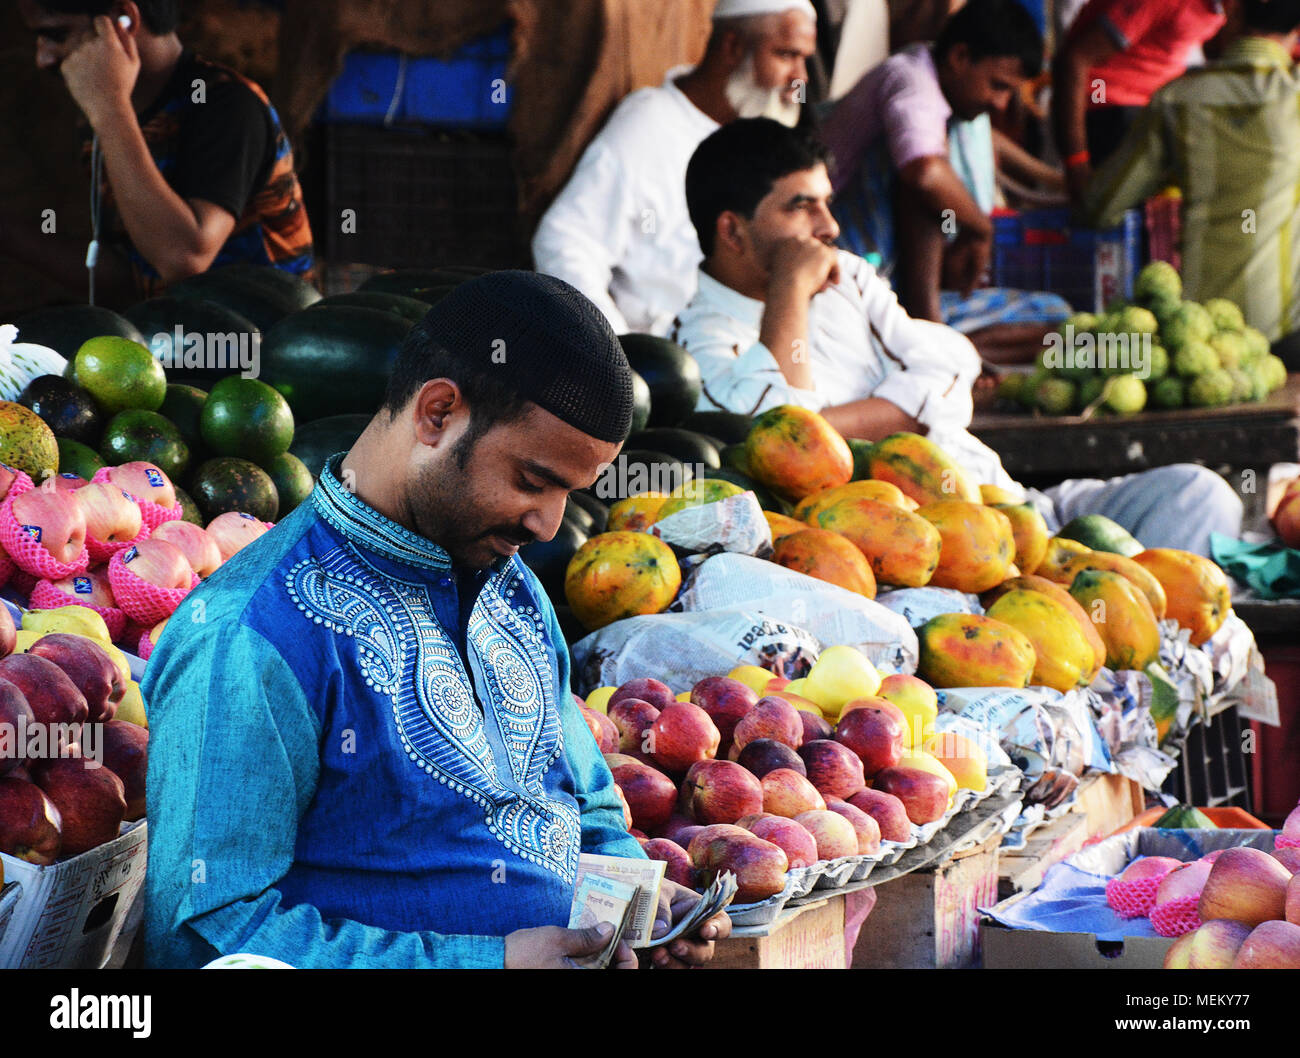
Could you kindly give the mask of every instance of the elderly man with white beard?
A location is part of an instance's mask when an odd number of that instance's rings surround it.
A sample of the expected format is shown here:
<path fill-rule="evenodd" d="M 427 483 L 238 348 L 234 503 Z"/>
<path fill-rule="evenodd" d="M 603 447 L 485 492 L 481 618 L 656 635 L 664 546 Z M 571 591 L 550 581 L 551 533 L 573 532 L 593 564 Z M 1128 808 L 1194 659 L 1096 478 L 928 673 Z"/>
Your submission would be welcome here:
<path fill-rule="evenodd" d="M 663 335 L 694 293 L 701 250 L 687 210 L 684 189 L 686 164 L 700 141 L 721 126 L 742 117 L 771 117 L 792 128 L 799 120 L 807 76 L 806 62 L 816 47 L 815 11 L 809 0 L 717 0 L 707 52 L 697 66 L 670 69 L 661 86 L 641 89 L 623 99 L 584 153 L 568 183 L 543 216 L 531 245 L 537 270 L 573 284 L 603 311 L 616 333 L 645 332 Z"/>

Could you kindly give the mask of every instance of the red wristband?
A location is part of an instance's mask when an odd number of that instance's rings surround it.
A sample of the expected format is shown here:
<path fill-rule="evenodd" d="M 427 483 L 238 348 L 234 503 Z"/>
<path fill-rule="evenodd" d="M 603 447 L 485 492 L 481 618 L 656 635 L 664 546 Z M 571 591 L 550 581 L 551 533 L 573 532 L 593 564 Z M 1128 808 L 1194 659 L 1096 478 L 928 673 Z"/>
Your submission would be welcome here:
<path fill-rule="evenodd" d="M 1066 168 L 1075 168 L 1081 166 L 1090 164 L 1090 154 L 1088 150 L 1084 149 L 1068 157 L 1065 161 Z"/>

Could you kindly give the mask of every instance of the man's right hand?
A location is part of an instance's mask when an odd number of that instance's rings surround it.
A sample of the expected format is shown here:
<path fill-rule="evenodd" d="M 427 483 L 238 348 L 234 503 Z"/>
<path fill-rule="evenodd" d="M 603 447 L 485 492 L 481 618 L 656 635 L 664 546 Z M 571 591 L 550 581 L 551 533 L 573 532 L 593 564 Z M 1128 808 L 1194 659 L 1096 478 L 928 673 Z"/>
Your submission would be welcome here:
<path fill-rule="evenodd" d="M 505 969 L 577 969 L 573 959 L 598 954 L 608 942 L 613 928 L 606 923 L 583 929 L 573 929 L 551 926 L 517 930 L 505 937 Z M 635 954 L 627 942 L 621 940 L 616 948 L 610 966 L 619 969 L 637 969 L 639 964 Z"/>
<path fill-rule="evenodd" d="M 839 281 L 839 257 L 837 248 L 810 237 L 795 236 L 782 240 L 775 245 L 769 266 L 769 290 L 781 285 L 796 290 L 809 301 L 817 294 Z"/>
<path fill-rule="evenodd" d="M 1081 209 L 1094 171 L 1089 163 L 1080 162 L 1066 168 L 1065 175 L 1067 189 L 1071 203 L 1076 209 Z"/>
<path fill-rule="evenodd" d="M 943 289 L 958 291 L 964 297 L 969 296 L 973 290 L 987 283 L 991 258 L 992 244 L 990 239 L 964 228 L 945 252 L 943 266 Z"/>

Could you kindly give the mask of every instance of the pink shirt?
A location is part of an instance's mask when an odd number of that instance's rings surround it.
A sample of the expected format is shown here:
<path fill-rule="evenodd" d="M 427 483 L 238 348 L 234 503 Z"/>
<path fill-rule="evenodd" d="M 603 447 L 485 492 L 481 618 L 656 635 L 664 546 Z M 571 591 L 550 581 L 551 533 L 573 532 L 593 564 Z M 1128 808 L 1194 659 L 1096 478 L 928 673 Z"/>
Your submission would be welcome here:
<path fill-rule="evenodd" d="M 837 103 L 823 124 L 822 135 L 833 156 L 832 183 L 837 193 L 853 178 L 865 153 L 881 136 L 885 136 L 893 168 L 900 169 L 919 157 L 947 155 L 947 124 L 952 112 L 940 86 L 929 44 L 920 43 L 909 46 L 872 69 Z"/>

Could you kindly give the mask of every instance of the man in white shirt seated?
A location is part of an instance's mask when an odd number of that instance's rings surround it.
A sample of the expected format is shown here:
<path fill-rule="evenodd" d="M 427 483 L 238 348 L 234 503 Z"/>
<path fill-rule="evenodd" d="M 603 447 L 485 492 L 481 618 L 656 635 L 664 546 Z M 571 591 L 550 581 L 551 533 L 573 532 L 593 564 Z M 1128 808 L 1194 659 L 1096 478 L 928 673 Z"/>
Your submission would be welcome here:
<path fill-rule="evenodd" d="M 846 436 L 875 440 L 901 429 L 926 434 L 979 481 L 1018 490 L 995 453 L 967 432 L 972 413 L 971 387 L 981 368 L 971 340 L 947 326 L 909 317 L 888 285 L 861 257 L 834 248 L 839 228 L 829 209 L 832 195 L 824 147 L 808 135 L 763 118 L 733 122 L 704 139 L 686 170 L 686 200 L 703 252 L 696 295 L 673 323 L 669 336 L 696 357 L 704 381 L 699 410 L 725 410 L 751 415 L 782 404 L 797 404 L 817 411 Z M 1239 536 L 1242 501 L 1219 475 L 1195 464 L 1180 464 L 1115 479 L 1067 481 L 1033 497 L 1052 530 L 1083 513 L 1102 513 L 1125 527 L 1148 547 L 1180 547 L 1207 555 L 1210 531 Z"/>
<path fill-rule="evenodd" d="M 799 120 L 807 76 L 806 61 L 816 50 L 815 10 L 809 0 L 717 0 L 707 51 L 698 66 L 670 69 L 662 86 L 641 89 L 624 98 L 587 148 L 569 180 L 540 221 L 531 246 L 537 270 L 566 280 L 600 307 L 617 333 L 644 332 L 664 335 L 674 316 L 692 296 L 700 250 L 685 206 L 684 177 L 687 161 L 701 140 L 722 125 L 739 117 L 770 116 L 792 126 Z"/>

